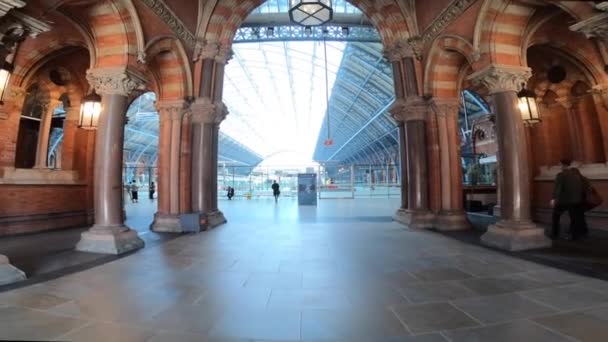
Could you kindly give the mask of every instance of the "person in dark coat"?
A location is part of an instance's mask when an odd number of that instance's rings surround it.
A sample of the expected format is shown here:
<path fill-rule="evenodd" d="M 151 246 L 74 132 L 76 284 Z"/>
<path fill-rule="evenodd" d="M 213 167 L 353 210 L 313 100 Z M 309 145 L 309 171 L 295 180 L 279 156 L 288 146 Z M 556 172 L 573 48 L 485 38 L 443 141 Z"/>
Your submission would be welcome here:
<path fill-rule="evenodd" d="M 272 185 L 271 187 L 273 191 L 273 195 L 275 200 L 275 203 L 278 202 L 278 198 L 280 194 L 280 185 L 276 182 L 278 181 L 274 180 Z"/>
<path fill-rule="evenodd" d="M 553 195 L 552 199 L 550 203 L 553 209 L 551 239 L 559 238 L 560 222 L 561 215 L 566 211 L 569 213 L 570 221 L 570 230 L 568 238 L 573 239 L 577 239 L 587 234 L 587 227 L 585 221 L 584 211 L 585 191 L 588 181 L 582 175 L 578 169 L 571 166 L 571 160 L 567 159 L 561 160 L 562 170 L 556 177 Z"/>
<path fill-rule="evenodd" d="M 230 201 L 234 195 L 235 191 L 234 193 L 234 188 L 233 188 L 229 186 L 227 190 L 227 196 Z"/>
<path fill-rule="evenodd" d="M 151 182 L 149 185 L 149 199 L 152 200 L 154 199 L 154 195 L 156 190 L 156 186 L 154 182 Z"/>

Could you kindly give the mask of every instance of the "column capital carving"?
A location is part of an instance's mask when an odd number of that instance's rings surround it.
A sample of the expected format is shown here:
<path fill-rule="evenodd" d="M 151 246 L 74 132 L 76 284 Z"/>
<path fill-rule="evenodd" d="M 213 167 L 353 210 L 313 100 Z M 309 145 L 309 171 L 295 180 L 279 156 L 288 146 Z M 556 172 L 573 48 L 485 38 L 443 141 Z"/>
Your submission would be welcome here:
<path fill-rule="evenodd" d="M 91 69 L 87 70 L 86 77 L 89 83 L 99 95 L 119 95 L 128 96 L 135 90 L 140 90 L 144 88 L 146 83 L 143 77 L 132 72 L 122 69 L 101 68 L 97 69 Z"/>
<path fill-rule="evenodd" d="M 182 100 L 176 100 L 174 101 L 161 101 L 156 103 L 156 108 L 159 113 L 160 120 L 176 120 L 181 121 L 184 115 L 190 110 L 191 102 Z"/>
<path fill-rule="evenodd" d="M 5 94 L 5 99 L 16 104 L 21 103 L 23 102 L 27 94 L 27 92 L 25 88 L 17 86 L 11 85 L 9 85 L 8 91 L 6 95 Z"/>
<path fill-rule="evenodd" d="M 201 97 L 203 98 L 198 98 L 192 103 L 191 108 L 192 121 L 198 123 L 208 123 L 219 124 L 225 119 L 228 114 L 228 111 L 226 106 L 223 102 L 219 101 L 214 102 L 210 99 L 206 97 Z"/>
<path fill-rule="evenodd" d="M 427 116 L 428 108 L 429 108 L 428 103 L 421 98 L 415 97 L 416 98 L 403 99 L 399 99 L 394 102 L 392 106 L 388 110 L 391 115 L 395 121 L 400 122 L 404 122 L 420 120 L 426 120 Z"/>
<path fill-rule="evenodd" d="M 595 98 L 602 102 L 602 103 L 608 111 L 608 84 L 601 84 L 593 86 L 591 92 Z"/>
<path fill-rule="evenodd" d="M 433 99 L 432 104 L 435 108 L 437 115 L 443 117 L 457 116 L 460 109 L 461 104 L 459 99 L 455 98 L 441 98 L 439 99 Z"/>
<path fill-rule="evenodd" d="M 492 64 L 472 74 L 467 78 L 477 84 L 481 84 L 488 88 L 490 94 L 513 91 L 511 92 L 518 92 L 524 87 L 528 80 L 532 76 L 532 72 L 530 68 L 526 67 L 499 65 Z"/>
<path fill-rule="evenodd" d="M 195 56 L 194 60 L 196 61 L 200 59 L 204 60 L 207 59 L 212 59 L 216 62 L 222 64 L 227 64 L 230 59 L 232 58 L 233 54 L 231 47 L 222 44 L 216 41 L 206 41 L 202 42 L 199 42 L 196 44 L 194 56 Z"/>
<path fill-rule="evenodd" d="M 415 56 L 414 50 L 409 40 L 398 40 L 393 44 L 385 49 L 384 52 L 385 57 L 391 62 L 398 62 L 406 58 Z"/>
<path fill-rule="evenodd" d="M 572 31 L 578 32 L 584 34 L 588 38 L 596 38 L 601 39 L 608 42 L 608 12 L 602 12 L 570 26 L 569 29 Z"/>

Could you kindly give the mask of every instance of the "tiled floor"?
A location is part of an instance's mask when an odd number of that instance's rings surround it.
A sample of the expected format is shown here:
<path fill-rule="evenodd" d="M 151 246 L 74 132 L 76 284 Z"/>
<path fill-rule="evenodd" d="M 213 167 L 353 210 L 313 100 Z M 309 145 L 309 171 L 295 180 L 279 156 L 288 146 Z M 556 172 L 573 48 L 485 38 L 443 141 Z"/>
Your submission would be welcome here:
<path fill-rule="evenodd" d="M 230 221 L 225 226 L 196 235 L 187 235 L 142 250 L 130 256 L 90 269 L 36 285 L 0 293 L 0 339 L 90 341 L 318 341 L 362 342 L 509 341 L 608 341 L 608 282 L 566 273 L 429 232 L 408 230 L 389 220 L 397 203 L 393 200 L 320 201 L 319 207 L 299 207 L 290 199 L 276 205 L 270 201 L 221 201 L 221 207 Z"/>

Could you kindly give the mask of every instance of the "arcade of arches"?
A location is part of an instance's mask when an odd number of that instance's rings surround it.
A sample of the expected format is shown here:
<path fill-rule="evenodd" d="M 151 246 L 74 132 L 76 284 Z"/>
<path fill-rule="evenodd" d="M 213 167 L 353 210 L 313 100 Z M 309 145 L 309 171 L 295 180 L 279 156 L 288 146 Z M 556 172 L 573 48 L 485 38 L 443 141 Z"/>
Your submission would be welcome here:
<path fill-rule="evenodd" d="M 232 45 L 236 32 L 249 14 L 265 0 L 76 0 L 32 1 L 0 0 L 0 56 L 13 67 L 0 107 L 0 237 L 80 226 L 87 227 L 76 247 L 79 251 L 120 255 L 145 246 L 138 234 L 124 224 L 122 175 L 125 114 L 132 100 L 147 92 L 154 92 L 160 121 L 158 156 L 158 208 L 150 229 L 157 232 L 182 233 L 184 216 L 202 217 L 211 228 L 230 220 L 218 209 L 218 145 L 220 125 L 229 113 L 223 97 L 224 70 L 232 57 Z M 386 60 L 392 65 L 395 100 L 388 110 L 398 128 L 400 152 L 401 208 L 394 208 L 394 219 L 412 229 L 462 230 L 471 229 L 464 209 L 459 118 L 461 95 L 465 89 L 476 93 L 487 102 L 493 116 L 486 128 L 498 149 L 498 202 L 494 212 L 499 218 L 481 238 L 484 244 L 513 252 L 552 245 L 542 229 L 552 217 L 549 204 L 560 159 L 569 156 L 600 193 L 608 195 L 608 2 L 524 0 L 351 0 L 379 32 Z M 101 112 L 96 130 L 79 127 L 81 100 L 94 89 L 101 97 Z M 534 90 L 542 121 L 534 126 L 524 124 L 517 106 L 517 93 L 523 88 Z M 608 208 L 605 204 L 586 214 L 591 229 L 608 229 Z M 0 253 L 0 278 L 19 280 L 24 276 Z M 54 127 L 63 127 L 61 144 L 48 156 Z"/>

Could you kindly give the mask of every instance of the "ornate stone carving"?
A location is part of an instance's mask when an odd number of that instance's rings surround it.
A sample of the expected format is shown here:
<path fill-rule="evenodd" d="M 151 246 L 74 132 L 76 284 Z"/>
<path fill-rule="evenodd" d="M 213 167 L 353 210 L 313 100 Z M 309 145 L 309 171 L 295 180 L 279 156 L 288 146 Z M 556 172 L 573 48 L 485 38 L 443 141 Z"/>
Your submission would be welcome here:
<path fill-rule="evenodd" d="M 476 1 L 474 0 L 454 0 L 450 5 L 446 7 L 424 31 L 418 39 L 420 41 L 416 43 L 423 47 L 430 44 L 446 27 L 456 19 L 471 5 Z"/>
<path fill-rule="evenodd" d="M 411 46 L 409 41 L 403 40 L 398 40 L 390 47 L 385 49 L 384 52 L 385 57 L 391 62 L 396 62 L 400 61 L 405 58 L 415 56 L 414 51 Z"/>
<path fill-rule="evenodd" d="M 176 120 L 181 121 L 183 117 L 190 109 L 190 102 L 181 100 L 175 101 L 166 101 L 158 102 L 156 105 L 157 110 L 161 119 Z"/>
<path fill-rule="evenodd" d="M 451 99 L 433 99 L 432 104 L 436 114 L 441 117 L 448 117 L 457 116 L 460 108 L 460 99 L 455 99 L 449 98 Z"/>
<path fill-rule="evenodd" d="M 403 122 L 419 120 L 426 120 L 429 107 L 428 103 L 421 98 L 417 98 L 402 99 L 396 100 L 393 104 L 389 110 L 389 112 L 395 121 L 399 122 Z"/>
<path fill-rule="evenodd" d="M 169 27 L 186 45 L 192 48 L 195 48 L 197 42 L 195 37 L 193 33 L 188 30 L 184 24 L 166 4 L 161 0 L 141 0 L 146 5 L 169 26 Z"/>
<path fill-rule="evenodd" d="M 201 98 L 197 98 L 192 104 L 190 108 L 191 110 L 192 122 L 197 123 L 203 123 L 210 124 L 208 123 L 220 124 L 226 117 L 228 113 L 227 108 L 223 102 L 214 102 L 210 99 L 206 97 Z"/>
<path fill-rule="evenodd" d="M 581 21 L 569 27 L 571 31 L 579 32 L 583 34 L 588 38 L 594 38 L 601 39 L 608 42 L 608 12 L 603 12 L 587 19 Z"/>
<path fill-rule="evenodd" d="M 207 41 L 205 42 L 198 42 L 195 49 L 194 60 L 203 59 L 214 59 L 217 63 L 226 64 L 232 57 L 233 53 L 231 48 L 223 45 L 216 41 Z"/>
<path fill-rule="evenodd" d="M 25 6 L 27 2 L 20 0 L 0 0 L 0 17 L 2 17 L 9 11 L 14 8 L 21 8 Z"/>
<path fill-rule="evenodd" d="M 473 81 L 476 84 L 481 84 L 488 88 L 490 94 L 511 91 L 518 92 L 524 87 L 528 80 L 532 75 L 531 69 L 526 67 L 507 66 L 495 65 L 489 65 L 489 66 L 470 75 L 468 79 Z"/>
<path fill-rule="evenodd" d="M 593 86 L 591 92 L 595 98 L 599 100 L 604 106 L 608 111 L 608 84 L 601 84 L 599 85 Z"/>
<path fill-rule="evenodd" d="M 95 90 L 99 94 L 112 94 L 128 96 L 135 90 L 140 90 L 144 88 L 145 84 L 144 78 L 135 74 L 134 73 L 122 70 L 106 69 L 88 69 L 86 77 L 89 83 Z"/>

